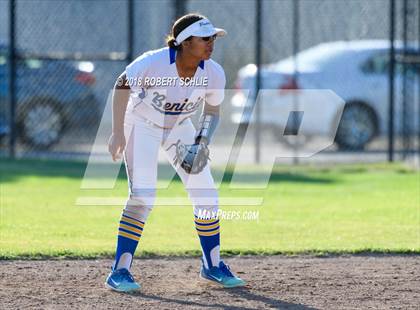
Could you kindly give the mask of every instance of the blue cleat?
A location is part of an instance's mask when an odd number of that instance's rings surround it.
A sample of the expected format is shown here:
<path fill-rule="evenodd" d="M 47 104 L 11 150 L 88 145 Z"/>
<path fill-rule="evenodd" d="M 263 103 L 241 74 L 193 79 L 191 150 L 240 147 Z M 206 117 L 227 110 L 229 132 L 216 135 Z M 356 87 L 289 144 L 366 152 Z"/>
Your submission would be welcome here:
<path fill-rule="evenodd" d="M 200 272 L 200 277 L 206 280 L 209 280 L 221 285 L 226 288 L 240 287 L 246 285 L 245 281 L 234 275 L 230 270 L 229 266 L 220 260 L 219 267 L 211 267 L 210 269 L 206 269 L 203 263 Z"/>
<path fill-rule="evenodd" d="M 140 289 L 140 284 L 136 283 L 133 277 L 127 269 L 123 268 L 124 269 L 115 270 L 113 271 L 109 274 L 105 283 L 106 286 L 111 289 L 120 292 L 131 292 Z"/>

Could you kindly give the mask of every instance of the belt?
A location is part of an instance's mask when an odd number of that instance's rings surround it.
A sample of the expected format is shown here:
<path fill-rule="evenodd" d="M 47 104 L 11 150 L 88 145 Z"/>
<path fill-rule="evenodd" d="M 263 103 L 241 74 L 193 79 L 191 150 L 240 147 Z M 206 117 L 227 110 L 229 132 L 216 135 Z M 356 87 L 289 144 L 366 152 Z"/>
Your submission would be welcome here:
<path fill-rule="evenodd" d="M 156 128 L 163 129 L 171 129 L 174 127 L 163 127 L 156 124 L 152 121 L 143 116 L 138 115 L 134 115 L 139 118 L 140 118 L 146 123 Z M 174 125 L 174 126 L 178 126 L 180 125 L 190 117 L 187 117 L 185 118 Z"/>

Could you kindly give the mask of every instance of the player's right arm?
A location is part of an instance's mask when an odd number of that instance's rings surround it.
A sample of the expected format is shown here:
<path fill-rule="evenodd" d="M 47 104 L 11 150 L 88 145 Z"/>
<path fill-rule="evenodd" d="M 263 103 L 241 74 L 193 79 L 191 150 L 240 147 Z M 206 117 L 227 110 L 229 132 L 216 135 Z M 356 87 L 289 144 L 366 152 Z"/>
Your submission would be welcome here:
<path fill-rule="evenodd" d="M 151 64 L 152 59 L 151 55 L 153 51 L 142 54 L 138 57 L 126 67 L 125 71 L 118 77 L 113 90 L 112 103 L 112 109 L 113 113 L 112 118 L 112 134 L 109 140 L 108 147 L 114 161 L 115 161 L 121 156 L 119 156 L 124 150 L 126 143 L 124 135 L 124 121 L 125 113 L 127 108 L 130 91 L 137 92 L 141 90 L 142 86 L 140 83 L 146 75 Z"/>
<path fill-rule="evenodd" d="M 117 79 L 114 86 L 112 96 L 112 133 L 109 139 L 108 144 L 108 149 L 112 157 L 113 161 L 117 161 L 124 150 L 126 143 L 124 135 L 124 119 L 127 106 L 130 94 L 130 87 L 128 84 L 126 75 L 125 70 Z"/>

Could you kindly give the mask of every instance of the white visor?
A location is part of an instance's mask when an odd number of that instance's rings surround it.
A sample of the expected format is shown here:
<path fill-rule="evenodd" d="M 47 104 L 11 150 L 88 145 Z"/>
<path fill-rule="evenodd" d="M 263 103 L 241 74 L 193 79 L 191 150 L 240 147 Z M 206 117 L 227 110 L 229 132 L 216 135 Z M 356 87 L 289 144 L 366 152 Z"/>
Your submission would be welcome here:
<path fill-rule="evenodd" d="M 227 34 L 227 32 L 223 29 L 219 28 L 215 28 L 208 19 L 202 19 L 192 24 L 183 30 L 176 38 L 175 45 L 178 46 L 185 40 L 191 36 L 202 37 L 207 37 L 215 35 L 219 36 L 223 36 Z"/>

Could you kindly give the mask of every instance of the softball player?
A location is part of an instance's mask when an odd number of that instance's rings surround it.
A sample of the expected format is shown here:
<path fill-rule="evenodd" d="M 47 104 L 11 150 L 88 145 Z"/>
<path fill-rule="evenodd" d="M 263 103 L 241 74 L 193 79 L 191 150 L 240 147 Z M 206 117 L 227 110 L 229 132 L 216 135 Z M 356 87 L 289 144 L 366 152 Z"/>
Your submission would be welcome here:
<path fill-rule="evenodd" d="M 120 220 L 115 261 L 106 282 L 107 286 L 115 291 L 128 292 L 141 288 L 129 272 L 137 245 L 144 229 L 147 218 L 153 206 L 156 192 L 158 149 L 163 147 L 169 160 L 182 180 L 194 207 L 194 219 L 202 250 L 202 263 L 200 277 L 227 287 L 244 286 L 245 282 L 233 274 L 227 265 L 220 260 L 220 240 L 218 212 L 218 196 L 207 160 L 209 152 L 207 146 L 211 141 L 219 120 L 219 108 L 224 97 L 225 77 L 224 71 L 220 65 L 210 59 L 216 37 L 226 35 L 225 30 L 214 27 L 206 17 L 196 14 L 189 14 L 182 17 L 175 22 L 167 39 L 168 47 L 144 53 L 127 66 L 125 71 L 117 80 L 113 94 L 113 128 L 109 143 L 109 150 L 114 161 L 123 153 L 129 184 L 129 195 Z M 190 118 L 202 105 L 203 107 L 197 131 Z"/>

